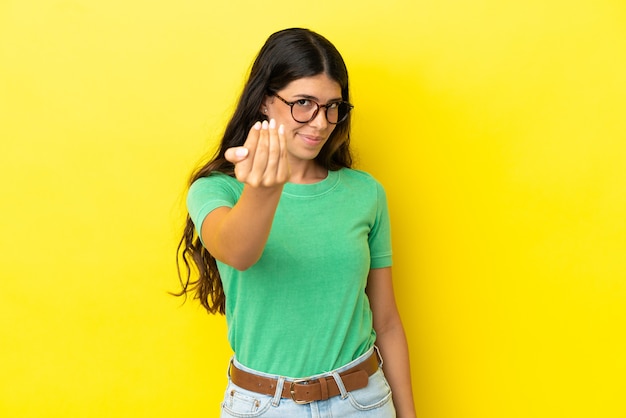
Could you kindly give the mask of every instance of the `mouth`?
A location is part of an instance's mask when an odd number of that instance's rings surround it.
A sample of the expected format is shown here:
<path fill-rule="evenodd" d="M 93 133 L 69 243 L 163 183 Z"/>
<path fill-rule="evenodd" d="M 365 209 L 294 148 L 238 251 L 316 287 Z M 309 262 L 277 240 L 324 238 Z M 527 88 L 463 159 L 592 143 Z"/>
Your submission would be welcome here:
<path fill-rule="evenodd" d="M 325 139 L 324 137 L 313 135 L 298 133 L 299 136 L 305 144 L 312 146 L 317 146 L 323 143 L 324 143 Z"/>

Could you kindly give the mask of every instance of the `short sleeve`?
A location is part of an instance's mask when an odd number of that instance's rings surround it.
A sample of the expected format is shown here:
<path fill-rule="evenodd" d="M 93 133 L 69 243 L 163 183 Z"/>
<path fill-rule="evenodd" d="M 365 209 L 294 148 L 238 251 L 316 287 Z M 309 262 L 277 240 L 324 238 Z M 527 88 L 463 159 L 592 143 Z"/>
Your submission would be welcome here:
<path fill-rule="evenodd" d="M 209 176 L 200 178 L 193 182 L 188 191 L 186 202 L 189 215 L 194 224 L 199 237 L 203 221 L 210 212 L 219 207 L 233 207 L 238 200 L 243 189 L 243 185 L 235 179 L 227 175 L 220 173 L 214 173 Z"/>
<path fill-rule="evenodd" d="M 392 266 L 392 256 L 391 231 L 387 200 L 385 191 L 381 184 L 376 181 L 377 193 L 377 205 L 375 221 L 369 235 L 369 241 L 371 261 L 371 268 L 380 268 Z"/>

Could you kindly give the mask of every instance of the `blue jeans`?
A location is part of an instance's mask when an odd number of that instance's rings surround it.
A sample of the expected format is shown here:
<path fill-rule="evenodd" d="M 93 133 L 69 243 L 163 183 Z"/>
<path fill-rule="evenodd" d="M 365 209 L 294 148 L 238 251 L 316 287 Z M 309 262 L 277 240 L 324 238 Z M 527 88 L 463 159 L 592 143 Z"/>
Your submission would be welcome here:
<path fill-rule="evenodd" d="M 350 363 L 331 372 L 309 377 L 313 379 L 324 377 L 334 377 L 343 394 L 324 401 L 315 401 L 306 405 L 297 404 L 291 399 L 281 397 L 283 386 L 291 381 L 283 377 L 259 372 L 245 367 L 233 359 L 235 366 L 242 370 L 259 375 L 277 379 L 279 383 L 274 396 L 265 395 L 243 389 L 235 385 L 229 380 L 223 401 L 221 405 L 221 418 L 254 418 L 258 417 L 269 418 L 332 418 L 366 417 L 377 418 L 395 418 L 396 414 L 393 404 L 391 391 L 381 368 L 370 377 L 367 387 L 350 392 L 346 392 L 341 382 L 340 373 L 351 368 L 367 359 L 373 352 L 374 348 Z"/>

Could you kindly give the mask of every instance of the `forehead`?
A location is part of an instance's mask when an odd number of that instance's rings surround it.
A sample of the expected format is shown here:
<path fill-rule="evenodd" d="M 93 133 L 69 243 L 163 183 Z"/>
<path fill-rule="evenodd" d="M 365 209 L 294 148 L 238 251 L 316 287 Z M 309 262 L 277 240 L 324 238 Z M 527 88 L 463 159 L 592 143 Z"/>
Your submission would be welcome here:
<path fill-rule="evenodd" d="M 318 98 L 320 101 L 341 98 L 341 87 L 338 82 L 330 78 L 325 74 L 319 74 L 319 75 L 297 79 L 289 83 L 281 92 L 287 95 L 300 95 Z"/>

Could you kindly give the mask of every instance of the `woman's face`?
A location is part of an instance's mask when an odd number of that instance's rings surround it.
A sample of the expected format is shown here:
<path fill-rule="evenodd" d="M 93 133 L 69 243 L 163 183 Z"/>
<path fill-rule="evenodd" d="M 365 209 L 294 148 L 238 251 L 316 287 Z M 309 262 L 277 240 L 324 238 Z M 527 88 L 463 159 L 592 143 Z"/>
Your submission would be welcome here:
<path fill-rule="evenodd" d="M 267 96 L 261 110 L 269 119 L 276 119 L 277 126 L 284 125 L 287 150 L 291 160 L 313 160 L 319 153 L 333 131 L 336 125 L 330 124 L 326 118 L 326 109 L 320 108 L 316 116 L 307 123 L 298 123 L 292 116 L 291 107 L 276 96 Z M 303 105 L 307 106 L 312 105 L 311 100 L 321 105 L 342 100 L 341 89 L 339 84 L 323 73 L 315 76 L 298 79 L 291 82 L 276 94 L 288 102 L 299 102 L 295 106 Z"/>

